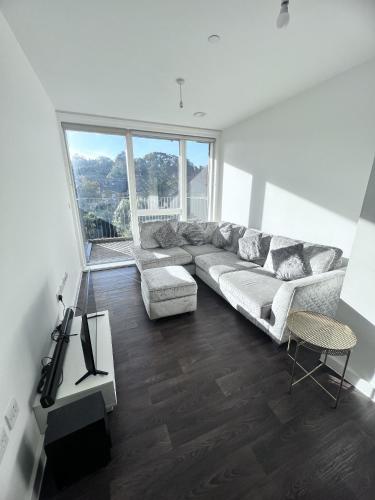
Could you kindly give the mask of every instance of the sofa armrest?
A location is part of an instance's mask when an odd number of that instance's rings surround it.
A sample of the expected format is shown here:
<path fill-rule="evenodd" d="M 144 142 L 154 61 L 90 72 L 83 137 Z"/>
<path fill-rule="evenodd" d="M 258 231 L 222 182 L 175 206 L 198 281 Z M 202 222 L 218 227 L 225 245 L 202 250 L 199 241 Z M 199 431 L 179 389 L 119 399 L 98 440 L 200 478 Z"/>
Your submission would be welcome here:
<path fill-rule="evenodd" d="M 286 321 L 289 313 L 298 310 L 307 310 L 327 315 L 333 317 L 336 312 L 345 275 L 345 271 L 341 269 L 332 271 L 303 278 L 283 283 L 275 295 L 272 306 L 270 323 L 272 336 L 279 342 L 284 342 L 287 338 L 288 334 L 286 327 Z"/>

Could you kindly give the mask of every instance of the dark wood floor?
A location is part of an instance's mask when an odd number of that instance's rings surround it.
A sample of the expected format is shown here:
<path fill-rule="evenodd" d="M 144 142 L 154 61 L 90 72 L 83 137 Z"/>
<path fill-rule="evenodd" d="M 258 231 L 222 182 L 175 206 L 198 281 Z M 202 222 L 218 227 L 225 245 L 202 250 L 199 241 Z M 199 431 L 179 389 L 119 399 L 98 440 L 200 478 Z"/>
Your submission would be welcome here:
<path fill-rule="evenodd" d="M 284 350 L 276 350 L 268 337 L 253 326 L 198 279 L 198 310 L 194 313 L 152 322 L 147 318 L 140 295 L 139 275 L 135 267 L 92 273 L 93 284 L 97 309 L 109 309 L 112 331 L 118 398 L 118 406 L 110 416 L 113 444 L 111 465 L 56 494 L 47 467 L 41 499 L 78 500 L 150 500 L 211 499 L 215 500 L 300 499 L 335 500 L 375 498 L 375 405 L 349 387 L 345 388 L 339 409 L 333 410 L 327 397 L 309 381 L 297 386 L 292 395 L 287 394 L 290 363 Z M 326 371 L 320 378 L 332 388 L 338 383 L 333 373 Z"/>

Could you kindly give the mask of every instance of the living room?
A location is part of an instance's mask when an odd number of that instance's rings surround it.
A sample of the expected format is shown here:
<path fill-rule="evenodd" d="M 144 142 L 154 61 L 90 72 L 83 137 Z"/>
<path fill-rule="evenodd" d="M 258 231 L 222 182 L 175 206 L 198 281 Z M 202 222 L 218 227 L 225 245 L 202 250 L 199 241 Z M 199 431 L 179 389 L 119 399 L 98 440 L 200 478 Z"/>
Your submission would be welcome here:
<path fill-rule="evenodd" d="M 0 0 L 1 177 L 2 237 L 1 295 L 4 314 L 0 348 L 0 496 L 6 500 L 41 499 L 246 499 L 323 498 L 374 499 L 373 461 L 375 454 L 375 320 L 373 302 L 375 221 L 375 6 L 373 0 L 189 2 L 69 1 L 61 3 L 19 0 Z M 103 427 L 77 427 L 93 413 L 95 395 Z"/>

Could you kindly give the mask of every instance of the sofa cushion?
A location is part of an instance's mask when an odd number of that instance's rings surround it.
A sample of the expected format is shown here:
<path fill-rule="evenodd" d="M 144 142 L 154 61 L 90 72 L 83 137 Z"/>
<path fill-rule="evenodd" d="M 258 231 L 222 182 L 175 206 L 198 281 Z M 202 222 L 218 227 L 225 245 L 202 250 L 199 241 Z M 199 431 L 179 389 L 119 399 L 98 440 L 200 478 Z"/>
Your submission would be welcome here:
<path fill-rule="evenodd" d="M 234 308 L 242 312 L 246 312 L 250 315 L 256 318 L 269 319 L 271 314 L 272 303 L 275 295 L 283 282 L 275 278 L 270 273 L 259 267 L 255 269 L 224 273 L 219 280 L 219 284 L 221 292 Z"/>
<path fill-rule="evenodd" d="M 202 225 L 196 223 L 192 223 L 190 224 L 186 224 L 186 225 L 182 233 L 182 236 L 192 245 L 202 245 L 206 242 L 206 237 L 205 232 L 202 226 Z"/>
<path fill-rule="evenodd" d="M 241 259 L 249 261 L 256 261 L 261 259 L 261 240 L 262 234 L 258 233 L 251 236 L 243 237 L 239 239 L 238 244 L 239 242 L 238 254 Z"/>
<path fill-rule="evenodd" d="M 147 269 L 166 266 L 177 265 L 184 265 L 192 262 L 192 255 L 179 247 L 175 247 L 168 249 L 163 249 L 159 248 L 146 250 L 140 247 L 134 247 L 133 251 L 137 266 L 140 271 Z"/>
<path fill-rule="evenodd" d="M 260 258 L 255 261 L 259 265 L 263 266 L 266 260 L 269 251 L 272 235 L 260 231 L 256 229 L 250 228 L 248 228 L 245 232 L 243 236 L 243 238 L 254 237 L 252 236 L 261 234 L 260 247 L 260 254 L 261 252 Z"/>
<path fill-rule="evenodd" d="M 196 256 L 195 261 L 196 265 L 213 278 L 217 282 L 220 276 L 225 273 L 243 269 L 249 269 L 258 267 L 254 263 L 242 260 L 236 255 L 231 252 L 225 251 Z"/>
<path fill-rule="evenodd" d="M 204 226 L 205 236 L 205 243 L 211 244 L 214 232 L 218 226 L 218 223 L 216 222 L 207 222 L 201 224 Z"/>
<path fill-rule="evenodd" d="M 193 295 L 197 293 L 197 285 L 193 277 L 181 266 L 167 266 L 162 268 L 146 269 L 142 274 L 142 286 L 143 292 L 148 298 L 150 302 L 158 302 Z"/>
<path fill-rule="evenodd" d="M 179 239 L 177 234 L 175 230 L 172 226 L 170 222 L 166 222 L 156 231 L 154 232 L 153 237 L 159 244 L 160 248 L 170 248 L 174 247 L 179 246 Z"/>
<path fill-rule="evenodd" d="M 188 245 L 190 244 L 186 237 L 182 235 L 187 228 L 187 227 L 193 224 L 196 224 L 201 227 L 204 233 L 204 243 L 212 243 L 212 239 L 213 233 L 218 226 L 218 222 L 200 222 L 194 223 L 181 221 L 177 223 L 177 233 L 180 239 L 180 246 L 184 245 Z"/>
<path fill-rule="evenodd" d="M 139 224 L 140 233 L 140 237 L 141 247 L 144 249 L 150 249 L 157 248 L 160 246 L 158 242 L 154 237 L 154 233 L 160 229 L 164 225 L 166 221 L 153 221 L 149 222 L 144 222 Z M 177 227 L 177 222 L 173 221 L 169 221 L 175 231 Z"/>
<path fill-rule="evenodd" d="M 304 243 L 304 256 L 306 264 L 311 270 L 311 274 L 318 274 L 330 271 L 339 267 L 340 267 L 342 254 L 343 254 L 342 250 L 336 247 L 327 246 L 309 243 Z"/>
<path fill-rule="evenodd" d="M 201 255 L 205 255 L 211 253 L 219 252 L 223 252 L 225 250 L 216 247 L 211 244 L 205 244 L 200 246 L 192 245 L 185 245 L 182 247 L 183 249 L 191 254 L 194 261 L 197 256 Z"/>
<path fill-rule="evenodd" d="M 220 222 L 214 231 L 212 237 L 212 244 L 218 248 L 222 248 L 225 246 L 230 246 L 232 239 L 232 224 L 224 222 Z"/>
<path fill-rule="evenodd" d="M 267 271 L 274 272 L 274 267 L 273 267 L 271 251 L 276 249 L 293 245 L 299 243 L 303 243 L 304 247 L 304 258 L 308 274 L 318 274 L 330 271 L 338 267 L 340 264 L 342 254 L 342 250 L 336 247 L 322 245 L 305 242 L 281 236 L 273 236 L 271 240 L 270 249 L 264 267 Z"/>
<path fill-rule="evenodd" d="M 264 269 L 274 274 L 276 273 L 273 263 L 272 254 L 272 250 L 276 250 L 282 248 L 291 246 L 301 242 L 287 237 L 279 236 L 272 236 L 271 240 L 268 254 L 266 260 L 264 264 Z"/>
<path fill-rule="evenodd" d="M 275 250 L 271 250 L 272 259 L 277 279 L 289 281 L 305 277 L 310 274 L 306 268 L 304 257 L 303 243 L 299 243 L 287 247 L 283 247 Z"/>
<path fill-rule="evenodd" d="M 243 236 L 246 231 L 246 227 L 244 226 L 239 225 L 235 224 L 231 224 L 232 231 L 232 235 L 231 242 L 228 244 L 224 245 L 224 249 L 231 252 L 236 253 L 238 252 L 239 239 Z"/>

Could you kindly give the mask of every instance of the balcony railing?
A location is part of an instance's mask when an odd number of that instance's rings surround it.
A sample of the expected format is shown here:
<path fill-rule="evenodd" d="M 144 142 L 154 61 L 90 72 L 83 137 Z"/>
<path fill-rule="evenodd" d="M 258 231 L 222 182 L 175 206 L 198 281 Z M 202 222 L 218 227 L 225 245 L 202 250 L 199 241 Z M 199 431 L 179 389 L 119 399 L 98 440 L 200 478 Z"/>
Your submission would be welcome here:
<path fill-rule="evenodd" d="M 120 239 L 132 240 L 131 223 L 131 218 L 129 197 L 117 196 L 97 198 L 79 197 L 77 201 L 80 211 L 80 215 L 85 236 L 87 241 L 110 239 Z"/>
<path fill-rule="evenodd" d="M 160 197 L 152 195 L 148 197 L 137 197 L 137 208 L 141 210 L 149 210 L 170 209 L 176 209 L 180 208 L 179 196 L 167 197 Z"/>
<path fill-rule="evenodd" d="M 77 201 L 80 211 L 80 215 L 86 240 L 90 241 L 110 239 L 119 239 L 132 240 L 131 223 L 131 215 L 129 197 L 117 196 L 110 196 L 112 197 L 100 198 L 79 197 Z M 137 198 L 137 205 L 139 210 L 146 210 L 151 212 L 148 214 L 142 213 L 139 217 L 139 222 L 147 222 L 157 220 L 179 220 L 179 216 L 180 207 L 179 196 L 173 197 L 161 197 Z M 208 205 L 206 197 L 192 196 L 187 197 L 188 220 L 203 221 L 207 220 L 208 216 Z M 152 212 L 157 210 L 159 211 L 165 209 L 169 209 L 169 214 L 153 214 Z M 175 215 L 172 209 L 176 209 Z"/>

